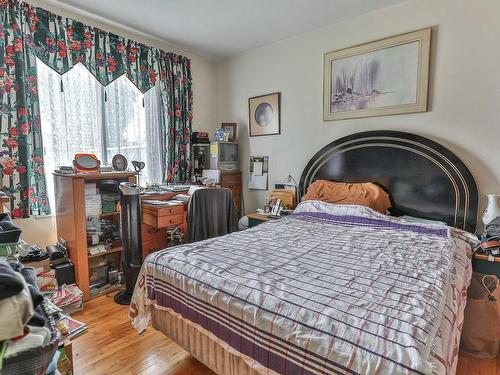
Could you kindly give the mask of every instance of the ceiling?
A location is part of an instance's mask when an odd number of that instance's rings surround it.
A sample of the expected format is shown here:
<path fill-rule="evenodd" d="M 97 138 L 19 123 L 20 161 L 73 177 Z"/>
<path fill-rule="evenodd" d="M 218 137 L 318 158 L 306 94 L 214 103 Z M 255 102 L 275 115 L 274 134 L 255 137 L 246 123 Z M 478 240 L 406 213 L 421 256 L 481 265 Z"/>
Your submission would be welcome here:
<path fill-rule="evenodd" d="M 48 0 L 50 3 L 89 17 L 94 16 L 135 30 L 205 57 L 219 60 L 238 53 L 310 31 L 402 2 L 404 0 L 140 0 Z"/>

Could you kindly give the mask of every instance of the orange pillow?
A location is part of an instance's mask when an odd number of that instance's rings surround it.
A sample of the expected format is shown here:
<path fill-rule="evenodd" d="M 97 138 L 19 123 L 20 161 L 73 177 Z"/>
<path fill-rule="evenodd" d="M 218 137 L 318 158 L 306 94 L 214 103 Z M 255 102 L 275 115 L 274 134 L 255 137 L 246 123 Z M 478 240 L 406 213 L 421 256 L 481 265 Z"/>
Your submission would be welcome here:
<path fill-rule="evenodd" d="M 385 214 L 387 210 L 391 207 L 389 196 L 385 191 L 378 186 L 372 183 L 350 183 L 336 182 L 321 180 L 317 180 L 309 186 L 305 195 L 301 200 L 317 200 L 335 204 L 353 204 L 367 206 L 381 213 Z"/>

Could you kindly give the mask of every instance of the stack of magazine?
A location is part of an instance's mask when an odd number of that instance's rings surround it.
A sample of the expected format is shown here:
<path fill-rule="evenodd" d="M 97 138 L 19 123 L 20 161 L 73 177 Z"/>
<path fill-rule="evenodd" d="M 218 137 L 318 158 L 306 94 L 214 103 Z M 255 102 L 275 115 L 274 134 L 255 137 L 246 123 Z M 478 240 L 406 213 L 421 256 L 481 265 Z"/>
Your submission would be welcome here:
<path fill-rule="evenodd" d="M 83 294 L 76 284 L 72 284 L 70 285 L 61 285 L 58 289 L 50 298 L 51 301 L 62 310 L 63 313 L 68 314 L 73 313 L 79 311 L 83 309 Z"/>
<path fill-rule="evenodd" d="M 71 317 L 69 314 L 83 309 L 82 291 L 74 284 L 71 285 L 63 285 L 48 299 L 47 306 L 47 311 L 54 319 L 56 326 L 59 330 L 62 336 L 71 339 L 87 331 L 88 328 L 86 324 Z"/>

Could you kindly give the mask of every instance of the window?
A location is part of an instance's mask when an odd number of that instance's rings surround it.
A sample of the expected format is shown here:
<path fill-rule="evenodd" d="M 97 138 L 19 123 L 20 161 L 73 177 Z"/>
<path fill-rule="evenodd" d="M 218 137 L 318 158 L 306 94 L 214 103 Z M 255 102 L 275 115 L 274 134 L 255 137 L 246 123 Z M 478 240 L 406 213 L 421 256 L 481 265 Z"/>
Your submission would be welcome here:
<path fill-rule="evenodd" d="M 106 87 L 102 86 L 82 64 L 78 64 L 61 76 L 38 59 L 37 68 L 42 134 L 43 140 L 45 168 L 47 175 L 47 187 L 50 205 L 54 205 L 54 185 L 50 174 L 61 165 L 71 165 L 76 153 L 93 153 L 100 159 L 102 165 L 110 165 L 114 155 L 118 153 L 123 154 L 128 160 L 130 170 L 132 160 L 145 161 L 146 167 L 141 174 L 140 181 L 141 185 L 162 181 L 162 140 L 160 128 L 160 110 L 158 89 L 154 88 L 143 94 L 124 75 L 114 81 Z"/>

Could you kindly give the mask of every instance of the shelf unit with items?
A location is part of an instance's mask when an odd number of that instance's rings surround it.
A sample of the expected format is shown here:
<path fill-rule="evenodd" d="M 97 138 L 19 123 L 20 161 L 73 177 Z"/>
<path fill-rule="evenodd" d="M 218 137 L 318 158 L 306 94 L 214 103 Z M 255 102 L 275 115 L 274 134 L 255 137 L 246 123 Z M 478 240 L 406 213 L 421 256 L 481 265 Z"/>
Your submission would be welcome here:
<path fill-rule="evenodd" d="M 58 238 L 64 238 L 67 242 L 69 256 L 75 267 L 75 275 L 77 284 L 82 291 L 84 300 L 88 300 L 117 289 L 121 287 L 119 274 L 121 269 L 122 243 L 120 225 L 119 183 L 128 181 L 136 183 L 136 173 L 130 172 L 112 172 L 95 174 L 74 174 L 66 175 L 54 174 L 54 181 L 56 201 L 56 217 Z"/>

